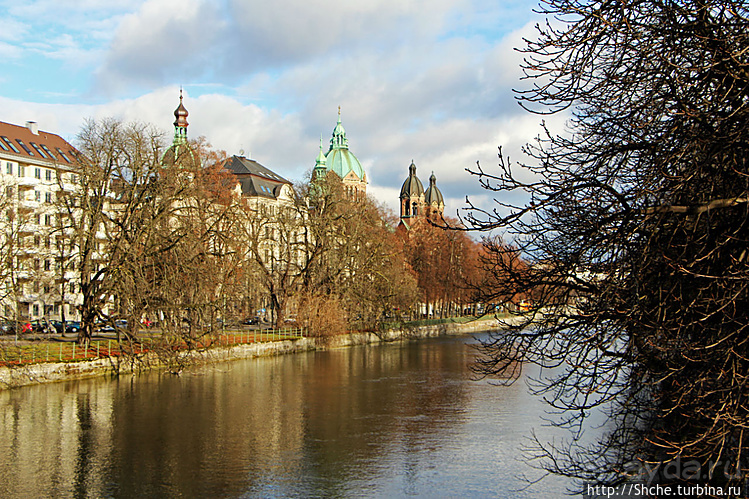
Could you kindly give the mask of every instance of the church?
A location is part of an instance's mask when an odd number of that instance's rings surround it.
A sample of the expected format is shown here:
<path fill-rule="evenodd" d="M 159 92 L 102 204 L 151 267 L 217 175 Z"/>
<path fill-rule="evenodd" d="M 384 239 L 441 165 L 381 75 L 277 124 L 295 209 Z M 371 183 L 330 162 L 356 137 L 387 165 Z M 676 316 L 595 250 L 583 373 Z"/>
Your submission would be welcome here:
<path fill-rule="evenodd" d="M 409 230 L 416 221 L 421 218 L 429 218 L 435 216 L 443 217 L 444 209 L 444 201 L 442 193 L 436 185 L 436 178 L 433 172 L 430 177 L 428 189 L 425 191 L 422 183 L 416 174 L 416 166 L 412 159 L 409 169 L 409 175 L 402 185 L 400 193 L 400 225 Z"/>
<path fill-rule="evenodd" d="M 354 198 L 359 198 L 366 195 L 367 177 L 362 165 L 356 156 L 349 149 L 346 133 L 341 121 L 341 111 L 339 105 L 338 114 L 338 120 L 333 132 L 328 151 L 324 153 L 322 138 L 320 144 L 320 150 L 315 163 L 313 178 L 326 175 L 329 171 L 334 172 L 341 180 L 347 194 Z"/>

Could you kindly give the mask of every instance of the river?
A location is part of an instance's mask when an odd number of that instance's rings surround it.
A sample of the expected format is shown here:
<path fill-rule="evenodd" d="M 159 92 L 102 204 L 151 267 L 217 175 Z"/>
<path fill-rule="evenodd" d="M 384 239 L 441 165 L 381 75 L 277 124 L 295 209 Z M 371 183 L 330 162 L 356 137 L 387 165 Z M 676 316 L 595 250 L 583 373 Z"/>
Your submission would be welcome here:
<path fill-rule="evenodd" d="M 0 498 L 65 497 L 498 497 L 535 498 L 562 497 L 571 482 L 551 476 L 527 489 L 521 475 L 536 478 L 542 473 L 522 462 L 520 449 L 533 427 L 541 439 L 559 435 L 558 430 L 544 426 L 542 403 L 530 395 L 522 381 L 508 387 L 472 380 L 468 367 L 474 354 L 472 337 L 450 337 L 413 342 L 374 345 L 238 361 L 190 368 L 178 376 L 155 372 L 116 379 L 96 379 L 35 386 L 0 392 Z"/>

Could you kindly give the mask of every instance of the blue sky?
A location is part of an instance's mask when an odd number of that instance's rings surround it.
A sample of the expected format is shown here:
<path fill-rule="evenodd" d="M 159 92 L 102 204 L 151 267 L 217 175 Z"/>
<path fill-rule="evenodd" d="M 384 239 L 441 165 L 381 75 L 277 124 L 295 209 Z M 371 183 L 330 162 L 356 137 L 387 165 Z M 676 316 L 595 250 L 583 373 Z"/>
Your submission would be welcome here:
<path fill-rule="evenodd" d="M 468 195 L 479 204 L 491 208 L 491 198 L 465 170 L 479 161 L 488 169 L 496 164 L 497 145 L 517 159 L 522 145 L 539 134 L 540 117 L 524 113 L 514 100 L 511 88 L 522 88 L 519 54 L 512 49 L 534 34 L 533 24 L 544 20 L 532 12 L 537 1 L 445 0 L 310 0 L 32 0 L 23 2 L 0 0 L 0 57 L 4 63 L 0 79 L 0 121 L 21 124 L 29 120 L 72 141 L 86 118 L 115 117 L 152 123 L 170 135 L 180 85 L 184 90 L 192 138 L 203 134 L 213 146 L 235 155 L 241 151 L 286 177 L 297 181 L 314 165 L 321 133 L 327 144 L 340 106 L 351 149 L 367 169 L 370 193 L 395 209 L 398 193 L 413 158 L 424 184 L 433 170 L 446 200 L 448 214 L 454 215 Z"/>

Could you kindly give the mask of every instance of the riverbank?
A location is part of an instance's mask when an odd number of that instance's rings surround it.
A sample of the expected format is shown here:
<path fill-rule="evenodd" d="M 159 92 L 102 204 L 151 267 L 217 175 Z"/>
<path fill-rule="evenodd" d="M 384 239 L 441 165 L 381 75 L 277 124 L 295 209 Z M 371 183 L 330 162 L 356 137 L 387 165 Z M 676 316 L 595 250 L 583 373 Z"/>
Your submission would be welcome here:
<path fill-rule="evenodd" d="M 205 349 L 171 353 L 167 355 L 163 352 L 148 352 L 134 357 L 101 357 L 90 360 L 71 362 L 44 362 L 0 367 L 0 390 L 38 384 L 88 378 L 97 376 L 130 375 L 154 369 L 165 369 L 176 373 L 188 365 L 219 362 L 334 348 L 339 348 L 383 342 L 415 340 L 448 335 L 458 335 L 500 328 L 499 322 L 494 318 L 483 318 L 463 323 L 454 322 L 389 329 L 383 332 L 355 332 L 329 337 L 311 338 L 307 337 L 276 341 L 247 343 L 224 346 L 217 346 Z"/>

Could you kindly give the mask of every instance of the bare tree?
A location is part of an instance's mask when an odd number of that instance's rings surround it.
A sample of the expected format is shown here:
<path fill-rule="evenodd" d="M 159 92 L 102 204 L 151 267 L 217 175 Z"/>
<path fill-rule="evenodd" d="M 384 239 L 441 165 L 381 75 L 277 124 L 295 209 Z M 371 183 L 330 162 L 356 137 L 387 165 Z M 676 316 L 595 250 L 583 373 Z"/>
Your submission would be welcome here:
<path fill-rule="evenodd" d="M 749 18 L 745 1 L 634 2 L 590 2 L 583 0 L 546 0 L 541 11 L 554 20 L 539 28 L 538 39 L 526 42 L 524 70 L 534 86 L 518 94 L 522 105 L 539 114 L 570 110 L 569 133 L 561 136 L 548 133 L 526 149 L 531 161 L 519 166 L 536 174 L 529 182 L 500 154 L 500 173 L 474 170 L 483 186 L 497 193 L 498 206 L 490 211 L 474 207 L 466 218 L 475 228 L 504 230 L 515 246 L 489 240 L 485 246 L 497 277 L 488 297 L 533 296 L 533 307 L 525 323 L 484 343 L 479 372 L 488 375 L 517 375 L 526 361 L 557 369 L 538 389 L 562 412 L 559 423 L 580 433 L 592 411 L 606 410 L 614 428 L 589 448 L 572 441 L 569 447 L 541 448 L 548 470 L 600 483 L 618 483 L 631 477 L 677 484 L 691 480 L 722 486 L 737 485 L 749 469 L 749 407 L 745 402 L 749 365 L 749 267 L 747 263 L 747 239 L 749 235 Z M 515 190 L 527 194 L 529 202 L 517 205 L 505 202 Z"/>
<path fill-rule="evenodd" d="M 0 314 L 4 319 L 13 321 L 16 338 L 18 333 L 17 323 L 23 318 L 18 309 L 19 298 L 24 294 L 24 287 L 29 285 L 30 278 L 36 280 L 36 274 L 31 246 L 35 242 L 31 212 L 14 199 L 18 196 L 19 201 L 22 195 L 17 186 L 10 182 L 0 186 L 2 193 L 0 197 L 0 215 L 4 218 L 0 235 L 0 298 L 0 302 L 4 303 L 4 308 Z"/>
<path fill-rule="evenodd" d="M 77 137 L 82 154 L 77 155 L 77 163 L 71 172 L 58 175 L 56 226 L 60 243 L 61 267 L 75 272 L 75 278 L 68 281 L 80 296 L 81 329 L 77 340 L 82 343 L 90 341 L 96 321 L 107 317 L 107 312 L 114 299 L 114 284 L 119 277 L 118 270 L 128 251 L 128 233 L 121 227 L 140 212 L 138 208 L 146 197 L 147 189 L 143 188 L 156 170 L 159 158 L 160 135 L 143 125 L 125 125 L 115 120 L 89 121 Z M 65 282 L 69 280 L 62 269 Z"/>

